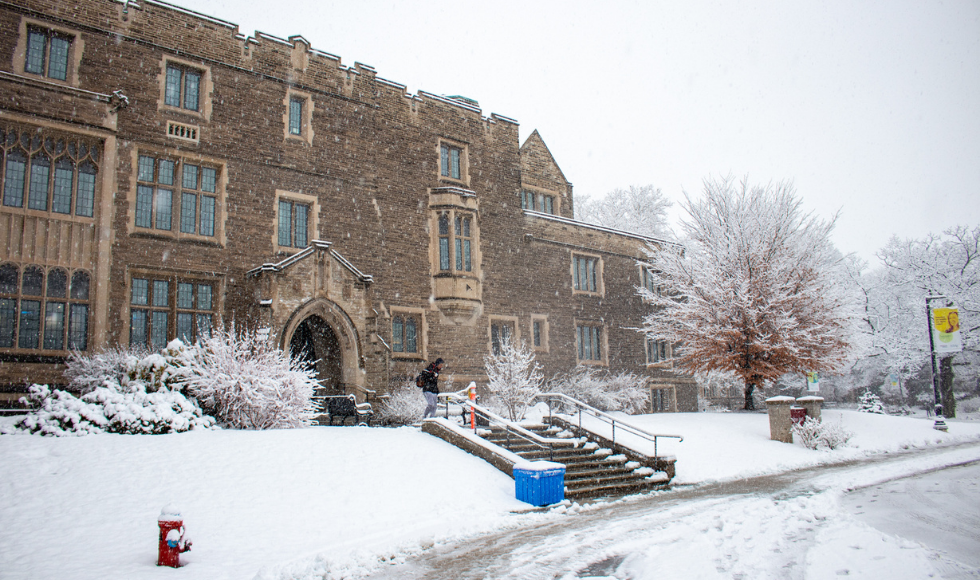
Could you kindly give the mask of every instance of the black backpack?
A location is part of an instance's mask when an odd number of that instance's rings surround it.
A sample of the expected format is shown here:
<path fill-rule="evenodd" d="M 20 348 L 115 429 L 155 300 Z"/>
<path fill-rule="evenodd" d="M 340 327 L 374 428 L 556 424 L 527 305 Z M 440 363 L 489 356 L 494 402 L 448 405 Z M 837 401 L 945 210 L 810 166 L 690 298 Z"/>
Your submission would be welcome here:
<path fill-rule="evenodd" d="M 424 370 L 415 378 L 415 383 L 418 388 L 425 388 L 429 381 L 431 376 L 431 372 Z"/>

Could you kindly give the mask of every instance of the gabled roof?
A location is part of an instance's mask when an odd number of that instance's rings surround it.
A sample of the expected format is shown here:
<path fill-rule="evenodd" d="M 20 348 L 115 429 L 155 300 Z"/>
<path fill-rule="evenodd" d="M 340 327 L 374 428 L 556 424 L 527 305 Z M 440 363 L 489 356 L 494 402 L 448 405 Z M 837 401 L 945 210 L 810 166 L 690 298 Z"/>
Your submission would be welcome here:
<path fill-rule="evenodd" d="M 339 263 L 358 279 L 361 283 L 369 283 L 373 282 L 373 276 L 365 274 L 358 269 L 348 260 L 335 250 L 331 248 L 331 242 L 319 240 L 312 240 L 307 248 L 276 263 L 266 263 L 250 270 L 246 272 L 246 276 L 256 276 L 266 272 L 281 272 L 318 251 L 326 251 Z"/>
<path fill-rule="evenodd" d="M 535 129 L 520 148 L 520 153 L 522 157 L 526 155 L 530 156 L 533 155 L 546 156 L 546 160 L 552 165 L 565 183 L 570 183 L 560 168 L 545 142 L 536 129 Z"/>

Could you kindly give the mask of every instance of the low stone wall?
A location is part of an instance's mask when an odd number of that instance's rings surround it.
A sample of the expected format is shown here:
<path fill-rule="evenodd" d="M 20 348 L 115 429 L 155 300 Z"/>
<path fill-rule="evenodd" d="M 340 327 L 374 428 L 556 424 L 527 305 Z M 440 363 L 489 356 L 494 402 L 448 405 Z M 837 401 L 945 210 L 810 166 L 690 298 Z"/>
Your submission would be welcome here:
<path fill-rule="evenodd" d="M 513 478 L 513 467 L 516 462 L 521 461 L 520 456 L 501 448 L 494 449 L 477 436 L 468 437 L 469 434 L 457 430 L 442 420 L 436 419 L 427 419 L 422 422 L 422 431 L 439 438 L 488 462 L 496 468 Z"/>

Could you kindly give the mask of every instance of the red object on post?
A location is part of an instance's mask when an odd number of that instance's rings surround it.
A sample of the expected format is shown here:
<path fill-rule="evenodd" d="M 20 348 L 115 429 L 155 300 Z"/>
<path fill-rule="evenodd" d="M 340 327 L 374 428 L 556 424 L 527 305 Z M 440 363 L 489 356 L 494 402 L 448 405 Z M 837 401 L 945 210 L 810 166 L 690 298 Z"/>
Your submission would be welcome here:
<path fill-rule="evenodd" d="M 173 506 L 169 505 L 162 510 L 158 520 L 159 531 L 158 552 L 157 566 L 167 566 L 176 568 L 180 566 L 180 553 L 190 550 L 191 542 L 185 538 L 182 515 Z"/>
<path fill-rule="evenodd" d="M 790 407 L 790 415 L 791 421 L 795 424 L 801 424 L 804 420 L 807 415 L 806 408 L 802 407 Z"/>
<path fill-rule="evenodd" d="M 469 392 L 469 400 L 475 404 L 476 394 L 476 386 L 474 382 L 471 382 L 468 388 Z M 475 410 L 471 404 L 470 413 L 471 428 L 475 433 L 476 427 Z"/>

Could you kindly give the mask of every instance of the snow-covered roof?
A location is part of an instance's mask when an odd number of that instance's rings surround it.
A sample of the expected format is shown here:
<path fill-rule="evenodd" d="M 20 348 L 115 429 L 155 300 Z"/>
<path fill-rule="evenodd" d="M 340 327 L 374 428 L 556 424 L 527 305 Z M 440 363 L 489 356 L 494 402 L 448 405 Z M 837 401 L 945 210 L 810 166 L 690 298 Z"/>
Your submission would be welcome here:
<path fill-rule="evenodd" d="M 246 276 L 254 276 L 264 272 L 280 272 L 312 254 L 318 250 L 328 251 L 340 264 L 354 275 L 360 282 L 367 283 L 373 282 L 373 276 L 365 274 L 358 269 L 348 260 L 335 250 L 331 249 L 332 243 L 328 241 L 320 240 L 312 240 L 307 248 L 280 261 L 275 263 L 266 263 L 261 266 L 251 269 L 246 272 Z"/>
<path fill-rule="evenodd" d="M 667 245 L 682 248 L 682 244 L 662 239 L 638 234 L 572 219 L 557 215 L 545 213 L 527 209 L 524 209 L 524 214 L 533 217 L 561 223 L 572 226 L 585 228 L 621 236 L 637 239 L 648 243 L 652 243 L 660 245 Z"/>

